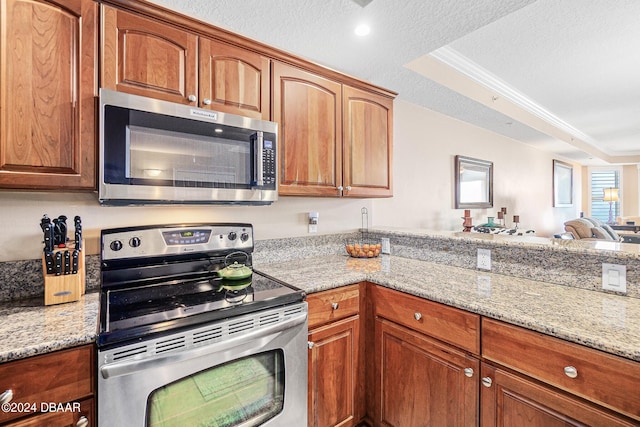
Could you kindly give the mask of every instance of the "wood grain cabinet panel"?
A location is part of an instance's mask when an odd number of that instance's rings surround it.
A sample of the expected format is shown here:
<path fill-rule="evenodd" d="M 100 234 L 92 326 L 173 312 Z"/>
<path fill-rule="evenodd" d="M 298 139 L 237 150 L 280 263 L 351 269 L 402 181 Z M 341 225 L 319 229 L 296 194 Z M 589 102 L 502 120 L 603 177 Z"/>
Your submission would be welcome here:
<path fill-rule="evenodd" d="M 482 325 L 482 354 L 484 358 L 594 402 L 640 421 L 640 393 L 637 388 L 640 383 L 640 364 L 632 361 L 512 325 L 485 318 Z"/>
<path fill-rule="evenodd" d="M 376 365 L 375 388 L 376 392 L 375 425 L 382 426 L 412 427 L 417 426 L 478 426 L 479 399 L 478 392 L 480 363 L 477 358 L 404 327 L 395 324 L 383 319 L 377 319 L 375 325 Z"/>
<path fill-rule="evenodd" d="M 303 195 L 340 196 L 339 186 L 342 182 L 342 87 L 339 83 L 291 66 L 278 62 L 273 63 L 273 121 L 278 122 L 280 126 L 279 140 L 280 160 L 280 179 L 279 194 L 284 195 Z"/>
<path fill-rule="evenodd" d="M 603 427 L 636 427 L 638 423 L 606 410 L 595 406 L 583 400 L 522 376 L 507 371 L 501 368 L 497 368 L 489 364 L 483 363 L 482 368 L 483 384 L 488 384 L 481 387 L 481 426 L 486 427 L 513 426 L 532 427 L 582 427 L 586 426 Z M 485 382 L 491 379 L 491 383 Z"/>
<path fill-rule="evenodd" d="M 309 352 L 308 371 L 308 425 L 316 427 L 343 426 L 355 426 L 359 420 L 357 409 L 359 405 L 357 401 L 359 350 L 360 345 L 359 316 L 355 316 L 337 321 L 310 331 L 308 340 L 312 343 Z"/>
<path fill-rule="evenodd" d="M 328 323 L 358 314 L 360 301 L 359 286 L 357 284 L 312 294 L 307 297 L 307 301 L 309 308 L 309 328 L 313 328 L 320 325 Z"/>
<path fill-rule="evenodd" d="M 199 41 L 199 101 L 201 107 L 265 120 L 270 120 L 270 60 L 266 57 L 256 53 L 224 43 L 201 37 Z"/>
<path fill-rule="evenodd" d="M 197 65 L 198 61 L 197 46 L 198 37 L 194 34 L 156 20 L 147 18 L 130 12 L 102 5 L 102 45 L 101 68 L 101 87 L 113 90 L 184 104 L 196 105 L 197 97 Z"/>
<path fill-rule="evenodd" d="M 0 14 L 1 39 L 0 44 L 0 94 L 0 187 L 32 189 L 94 189 L 96 184 L 95 107 L 97 72 L 95 65 L 97 42 L 97 4 L 90 0 L 60 0 L 55 2 L 40 0 L 7 0 L 2 2 Z"/>
<path fill-rule="evenodd" d="M 38 412 L 42 402 L 64 403 L 77 401 L 92 398 L 94 393 L 95 355 L 93 345 L 83 346 L 19 360 L 12 362 L 0 364 L 0 394 L 6 390 L 11 390 L 13 394 L 12 403 L 36 403 Z M 0 424 L 30 414 L 0 411 Z M 90 401 L 85 404 L 84 410 L 89 414 L 93 414 L 93 403 Z M 58 414 L 59 418 L 54 419 L 68 421 L 71 417 Z M 56 423 L 42 424 L 37 423 L 33 425 L 60 425 Z M 52 416 L 45 414 L 45 419 Z M 92 424 L 95 417 L 91 417 Z"/>
<path fill-rule="evenodd" d="M 344 138 L 344 152 L 343 185 L 346 189 L 345 195 L 356 197 L 392 197 L 392 143 L 393 99 L 344 85 L 343 90 Z"/>

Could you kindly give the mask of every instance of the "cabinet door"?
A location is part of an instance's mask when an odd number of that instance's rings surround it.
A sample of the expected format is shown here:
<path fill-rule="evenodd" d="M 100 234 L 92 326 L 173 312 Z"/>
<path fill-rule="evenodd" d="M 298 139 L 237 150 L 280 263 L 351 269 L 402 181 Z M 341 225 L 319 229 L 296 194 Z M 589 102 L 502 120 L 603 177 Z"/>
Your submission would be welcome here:
<path fill-rule="evenodd" d="M 577 398 L 571 396 L 549 386 L 483 363 L 482 368 L 483 386 L 481 390 L 482 409 L 481 414 L 481 426 L 486 427 L 510 426 L 523 427 L 550 427 L 587 426 L 627 427 L 636 426 L 638 424 Z"/>
<path fill-rule="evenodd" d="M 95 189 L 95 100 L 97 75 L 95 64 L 97 41 L 97 4 L 90 0 L 59 0 L 55 2 L 40 0 L 3 0 L 0 7 L 0 55 L 1 59 L 0 72 L 0 188 L 53 189 Z"/>
<path fill-rule="evenodd" d="M 197 98 L 196 84 L 197 76 L 197 36 L 167 24 L 103 5 L 102 14 L 102 47 L 101 70 L 101 87 L 109 89 L 178 103 L 195 105 Z"/>
<path fill-rule="evenodd" d="M 344 137 L 344 156 L 343 183 L 345 196 L 360 197 L 392 197 L 392 144 L 393 100 L 376 94 L 347 86 L 343 86 Z"/>
<path fill-rule="evenodd" d="M 279 140 L 280 162 L 280 182 L 279 191 L 280 195 L 340 196 L 342 192 L 337 188 L 342 185 L 342 117 L 341 84 L 285 64 L 275 62 L 273 69 L 273 120 L 280 124 Z"/>
<path fill-rule="evenodd" d="M 376 391 L 375 424 L 382 426 L 410 427 L 417 426 L 477 426 L 479 405 L 478 393 L 479 379 L 479 360 L 454 348 L 436 341 L 409 329 L 378 319 L 376 323 L 376 377 L 374 382 Z"/>
<path fill-rule="evenodd" d="M 270 98 L 270 80 L 269 59 L 259 54 L 224 43 L 200 37 L 199 44 L 199 99 L 200 107 L 261 119 L 270 120 L 269 102 Z"/>
<path fill-rule="evenodd" d="M 313 343 L 309 352 L 308 369 L 308 425 L 316 427 L 343 426 L 343 427 L 356 425 L 360 417 L 357 413 L 360 406 L 356 400 L 358 379 L 359 335 L 359 317 L 355 316 L 309 331 L 309 341 Z"/>
<path fill-rule="evenodd" d="M 94 399 L 90 398 L 84 400 L 71 402 L 56 406 L 49 407 L 47 412 L 24 419 L 10 423 L 8 426 L 15 427 L 40 427 L 44 426 L 67 427 L 91 427 L 96 425 Z M 44 408 L 48 408 L 45 403 Z M 56 404 L 60 402 L 51 402 Z"/>

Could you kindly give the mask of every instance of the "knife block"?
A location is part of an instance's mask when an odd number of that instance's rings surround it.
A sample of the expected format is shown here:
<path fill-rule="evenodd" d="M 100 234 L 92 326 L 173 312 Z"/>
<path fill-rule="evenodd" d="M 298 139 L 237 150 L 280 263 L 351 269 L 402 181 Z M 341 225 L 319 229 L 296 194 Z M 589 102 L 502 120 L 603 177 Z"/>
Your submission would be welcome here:
<path fill-rule="evenodd" d="M 44 281 L 44 305 L 51 305 L 69 302 L 78 301 L 81 296 L 85 294 L 85 282 L 86 278 L 85 261 L 85 255 L 83 250 L 80 249 L 78 259 L 78 272 L 75 274 L 63 274 L 58 275 L 52 274 L 47 274 L 46 267 L 46 262 L 44 254 L 42 256 L 42 261 Z M 67 250 L 73 251 L 76 245 L 69 243 L 66 248 L 58 248 L 54 249 L 54 254 L 57 252 L 63 252 Z M 84 247 L 84 239 L 81 246 Z"/>

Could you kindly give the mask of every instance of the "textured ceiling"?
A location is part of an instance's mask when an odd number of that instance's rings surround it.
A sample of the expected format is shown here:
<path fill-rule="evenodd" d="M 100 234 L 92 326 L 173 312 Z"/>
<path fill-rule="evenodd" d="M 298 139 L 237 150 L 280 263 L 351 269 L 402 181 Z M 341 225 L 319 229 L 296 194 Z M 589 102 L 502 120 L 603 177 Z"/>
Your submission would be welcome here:
<path fill-rule="evenodd" d="M 301 1 L 295 0 L 152 0 L 158 4 L 232 31 L 398 92 L 398 98 L 426 107 L 587 164 L 607 162 L 640 162 L 640 80 L 639 76 L 640 45 L 640 0 L 601 0 L 402 0 L 374 0 L 364 8 L 350 0 Z M 529 108 L 530 120 L 523 114 L 514 117 L 511 106 L 496 107 L 473 97 L 460 88 L 465 85 L 448 85 L 430 75 L 429 68 L 407 65 L 441 48 L 461 59 L 473 72 L 459 75 L 483 86 L 486 75 L 501 83 L 494 91 L 505 88 L 516 95 L 516 111 Z M 368 21 L 373 31 L 365 38 L 356 37 L 353 30 L 360 21 Z M 455 61 L 446 63 L 453 75 L 458 65 Z M 552 125 L 541 124 L 541 117 Z M 435 56 L 440 62 L 447 56 Z"/>

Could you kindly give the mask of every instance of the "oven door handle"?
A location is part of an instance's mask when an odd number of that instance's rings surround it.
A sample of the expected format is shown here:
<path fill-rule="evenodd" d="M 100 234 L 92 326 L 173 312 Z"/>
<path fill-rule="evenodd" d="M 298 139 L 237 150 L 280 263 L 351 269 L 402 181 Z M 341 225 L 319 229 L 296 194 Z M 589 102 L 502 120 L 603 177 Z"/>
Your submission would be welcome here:
<path fill-rule="evenodd" d="M 270 335 L 278 334 L 283 331 L 305 323 L 307 319 L 307 312 L 292 316 L 288 319 L 274 325 L 260 329 L 210 345 L 186 350 L 187 351 L 167 355 L 152 357 L 145 359 L 130 360 L 103 365 L 100 369 L 100 373 L 104 379 L 129 374 L 136 372 L 185 361 L 210 354 L 228 350 L 248 343 L 249 342 L 259 340 L 261 346 L 271 341 Z"/>

